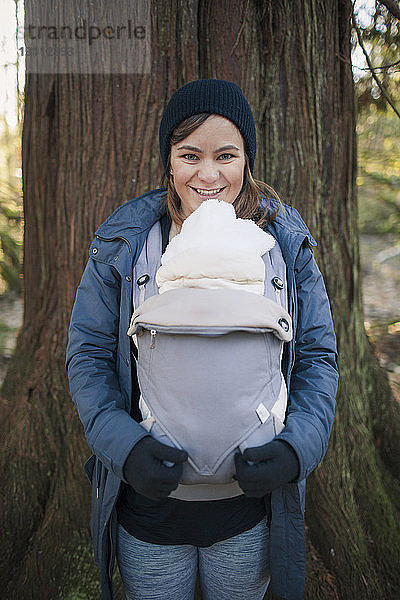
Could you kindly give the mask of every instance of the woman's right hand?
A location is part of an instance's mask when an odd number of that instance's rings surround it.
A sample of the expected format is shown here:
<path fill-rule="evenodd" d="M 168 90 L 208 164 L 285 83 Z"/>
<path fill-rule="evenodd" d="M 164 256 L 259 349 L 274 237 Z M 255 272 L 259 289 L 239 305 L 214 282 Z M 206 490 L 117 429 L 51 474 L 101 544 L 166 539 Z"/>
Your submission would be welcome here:
<path fill-rule="evenodd" d="M 127 482 L 139 493 L 151 499 L 158 500 L 166 499 L 172 491 L 176 489 L 182 475 L 183 467 L 183 463 L 187 460 L 188 456 L 187 452 L 159 442 L 149 435 L 140 440 L 133 448 L 127 458 L 124 467 L 124 475 Z"/>

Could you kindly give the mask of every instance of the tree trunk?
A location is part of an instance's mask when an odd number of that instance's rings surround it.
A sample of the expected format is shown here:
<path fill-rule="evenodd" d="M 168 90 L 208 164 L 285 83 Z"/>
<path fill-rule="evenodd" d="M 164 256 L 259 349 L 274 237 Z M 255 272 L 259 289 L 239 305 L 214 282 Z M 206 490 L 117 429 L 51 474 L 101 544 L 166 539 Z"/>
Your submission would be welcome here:
<path fill-rule="evenodd" d="M 355 183 L 356 162 L 354 97 L 350 60 L 350 0 L 253 1 L 151 1 L 151 73 L 134 74 L 26 74 L 23 138 L 23 181 L 25 216 L 24 284 L 25 315 L 17 346 L 2 391 L 0 435 L 2 484 L 1 509 L 5 519 L 1 531 L 0 552 L 6 564 L 0 569 L 2 599 L 95 598 L 99 593 L 89 538 L 89 486 L 82 472 L 82 463 L 89 453 L 78 417 L 68 394 L 64 363 L 67 327 L 75 293 L 95 229 L 111 211 L 126 200 L 159 185 L 163 167 L 158 156 L 158 126 L 162 110 L 173 91 L 186 82 L 203 76 L 235 80 L 242 88 L 253 109 L 258 131 L 258 153 L 255 172 L 302 212 L 319 244 L 315 254 L 329 290 L 339 346 L 341 377 L 336 420 L 326 460 L 309 479 L 307 503 L 308 556 L 307 599 L 370 599 L 395 597 L 399 587 L 399 407 L 394 403 L 385 374 L 379 367 L 364 331 L 360 274 Z M 52 22 L 48 3 L 25 0 L 26 24 Z M 64 19 L 77 22 L 78 3 L 64 4 Z M 122 22 L 127 3 L 116 3 Z"/>

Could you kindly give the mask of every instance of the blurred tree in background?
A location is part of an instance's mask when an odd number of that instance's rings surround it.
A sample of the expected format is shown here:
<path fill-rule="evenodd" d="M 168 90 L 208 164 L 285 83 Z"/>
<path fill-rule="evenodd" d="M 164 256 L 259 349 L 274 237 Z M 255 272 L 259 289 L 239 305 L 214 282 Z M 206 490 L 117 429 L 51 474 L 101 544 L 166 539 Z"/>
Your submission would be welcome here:
<path fill-rule="evenodd" d="M 385 93 L 400 113 L 400 3 L 387 3 L 392 12 L 381 2 L 371 2 L 359 1 L 354 4 L 355 20 L 352 37 L 353 62 L 364 66 L 353 66 L 358 113 L 357 131 L 358 151 L 358 176 L 359 224 L 361 233 L 399 235 L 400 231 L 400 119 L 389 103 Z M 374 74 L 367 65 L 366 53 Z"/>
<path fill-rule="evenodd" d="M 358 153 L 358 175 L 357 179 L 359 202 L 359 224 L 361 233 L 382 235 L 391 234 L 398 237 L 400 233 L 400 120 L 390 109 L 382 113 L 372 104 L 368 111 L 359 116 L 357 127 Z"/>
<path fill-rule="evenodd" d="M 353 52 L 353 70 L 358 113 L 357 124 L 358 168 L 357 184 L 358 190 L 358 218 L 360 234 L 360 247 L 363 272 L 364 303 L 366 315 L 366 331 L 380 361 L 387 371 L 394 395 L 400 400 L 400 339 L 399 300 L 390 303 L 390 297 L 395 298 L 400 286 L 400 116 L 400 2 L 367 2 L 358 0 L 355 4 L 355 21 L 352 38 Z M 364 53 L 368 55 L 368 64 Z"/>

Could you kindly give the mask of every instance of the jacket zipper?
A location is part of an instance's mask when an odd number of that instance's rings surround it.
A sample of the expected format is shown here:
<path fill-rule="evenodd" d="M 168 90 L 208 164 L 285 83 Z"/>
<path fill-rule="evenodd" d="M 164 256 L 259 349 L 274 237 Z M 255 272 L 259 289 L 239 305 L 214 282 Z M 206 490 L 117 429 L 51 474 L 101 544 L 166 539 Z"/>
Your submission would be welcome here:
<path fill-rule="evenodd" d="M 96 473 L 96 498 L 98 501 L 99 496 L 100 478 L 99 469 L 98 460 L 96 457 L 96 467 L 95 465 Z"/>
<path fill-rule="evenodd" d="M 288 375 L 287 380 L 289 390 L 290 388 L 290 380 L 296 357 L 295 343 L 295 339 L 297 331 L 296 321 L 297 321 L 296 309 L 295 300 L 296 293 L 295 288 L 295 273 L 294 269 L 295 261 L 293 264 L 293 279 L 291 283 L 291 299 L 290 297 L 291 305 L 291 315 L 293 326 L 293 335 L 292 339 L 290 343 L 292 348 L 291 357 L 290 367 L 288 371 Z M 296 258 L 300 250 L 301 246 L 306 238 L 311 246 L 311 242 L 309 236 L 305 236 L 301 243 L 297 249 Z M 296 331 L 294 330 L 296 326 Z"/>
<path fill-rule="evenodd" d="M 157 333 L 157 331 L 153 329 L 151 329 L 150 332 L 150 349 L 154 349 L 155 347 L 155 337 Z"/>
<path fill-rule="evenodd" d="M 292 372 L 294 366 L 296 354 L 295 347 L 295 333 L 293 330 L 293 337 L 290 343 L 292 348 L 291 357 L 290 370 L 289 368 L 288 378 L 289 386 Z M 294 292 L 292 292 L 291 302 L 292 306 L 292 312 L 291 310 L 292 323 L 295 324 L 295 317 L 296 319 L 295 309 Z"/>
<path fill-rule="evenodd" d="M 110 581 L 110 586 L 112 586 L 112 558 L 114 549 L 113 544 L 112 533 L 111 529 L 112 517 L 110 517 L 107 528 L 108 528 L 108 534 L 110 547 L 110 551 L 108 563 L 108 573 Z M 133 257 L 132 250 L 131 246 L 128 240 L 122 236 L 116 236 L 112 238 L 105 238 L 96 234 L 95 237 L 103 241 L 110 242 L 119 239 L 123 241 L 127 244 L 131 259 L 131 263 L 133 261 Z M 99 480 L 97 484 L 96 496 L 97 500 L 99 497 Z"/>
<path fill-rule="evenodd" d="M 113 546 L 113 541 L 112 537 L 111 526 L 112 518 L 110 517 L 108 525 L 108 531 L 110 547 L 110 554 L 109 559 L 108 570 L 110 582 L 112 582 L 112 566 Z"/>

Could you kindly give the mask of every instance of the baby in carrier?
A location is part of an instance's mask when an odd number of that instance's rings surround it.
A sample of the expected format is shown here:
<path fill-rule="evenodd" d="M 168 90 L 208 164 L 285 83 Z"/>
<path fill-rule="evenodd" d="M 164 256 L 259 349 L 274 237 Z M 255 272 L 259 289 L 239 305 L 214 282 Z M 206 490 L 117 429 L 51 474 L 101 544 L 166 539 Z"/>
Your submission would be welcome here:
<path fill-rule="evenodd" d="M 242 493 L 237 483 L 232 477 L 235 471 L 233 456 L 236 452 L 271 441 L 283 427 L 286 404 L 286 389 L 281 370 L 282 344 L 292 338 L 291 318 L 286 310 L 285 265 L 276 240 L 250 220 L 237 218 L 232 204 L 212 199 L 203 202 L 184 222 L 180 233 L 171 239 L 162 257 L 159 269 L 145 260 L 157 253 L 159 241 L 156 230 L 150 232 L 147 245 L 138 261 L 146 264 L 147 271 L 154 269 L 154 293 L 145 299 L 142 292 L 128 331 L 136 340 L 138 348 L 138 376 L 141 393 L 140 407 L 143 417 L 142 426 L 161 442 L 183 448 L 188 452 L 189 458 L 184 467 L 181 483 L 171 496 L 188 500 L 206 500 L 232 497 Z"/>
<path fill-rule="evenodd" d="M 236 218 L 233 205 L 216 199 L 211 199 L 203 202 L 184 222 L 180 233 L 171 239 L 161 259 L 161 266 L 157 273 L 156 278 L 160 294 L 169 290 L 184 287 L 214 289 L 234 289 L 256 293 L 260 295 L 264 295 L 265 268 L 262 256 L 275 245 L 275 239 L 250 220 Z"/>

